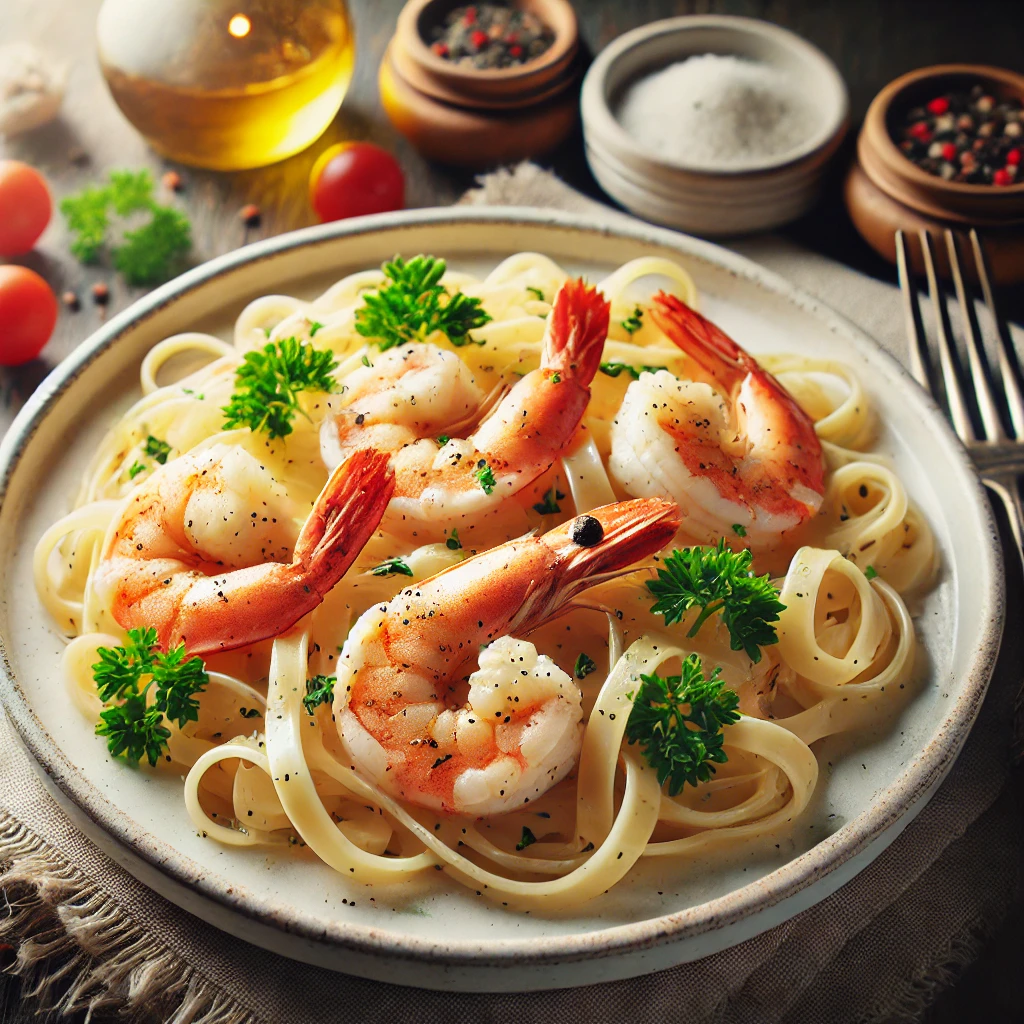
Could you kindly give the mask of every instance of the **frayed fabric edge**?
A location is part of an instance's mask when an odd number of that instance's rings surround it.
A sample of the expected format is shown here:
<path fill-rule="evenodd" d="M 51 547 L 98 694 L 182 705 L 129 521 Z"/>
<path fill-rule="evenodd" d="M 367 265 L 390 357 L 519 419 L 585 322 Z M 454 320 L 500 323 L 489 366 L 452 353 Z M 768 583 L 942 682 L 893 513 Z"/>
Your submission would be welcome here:
<path fill-rule="evenodd" d="M 14 960 L 7 972 L 21 978 L 23 997 L 41 1011 L 60 1016 L 109 1010 L 150 1017 L 158 1006 L 160 1019 L 172 1024 L 257 1024 L 252 1012 L 226 997 L 181 958 L 147 934 L 78 870 L 58 855 L 24 825 L 7 816 L 0 816 L 0 890 L 8 911 L 0 919 L 0 940 L 14 948 Z"/>

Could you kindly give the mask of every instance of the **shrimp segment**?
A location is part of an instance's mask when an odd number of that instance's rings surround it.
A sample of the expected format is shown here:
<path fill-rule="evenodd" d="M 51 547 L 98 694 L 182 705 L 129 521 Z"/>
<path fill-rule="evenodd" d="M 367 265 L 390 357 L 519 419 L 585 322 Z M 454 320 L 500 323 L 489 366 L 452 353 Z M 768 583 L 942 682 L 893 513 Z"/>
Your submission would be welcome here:
<path fill-rule="evenodd" d="M 341 739 L 357 768 L 397 798 L 447 812 L 478 815 L 502 812 L 535 798 L 564 777 L 576 763 L 581 735 L 581 694 L 571 678 L 531 644 L 508 635 L 525 633 L 544 622 L 584 590 L 663 548 L 680 525 L 675 502 L 649 498 L 611 504 L 587 513 L 601 524 L 600 539 L 586 547 L 572 540 L 579 518 L 540 536 L 527 535 L 484 552 L 404 590 L 388 603 L 368 609 L 353 626 L 339 659 L 334 708 Z"/>
<path fill-rule="evenodd" d="M 546 329 L 540 367 L 519 378 L 468 438 L 451 437 L 455 428 L 472 420 L 472 402 L 480 400 L 480 390 L 446 361 L 462 365 L 458 357 L 434 348 L 434 354 L 412 352 L 423 345 L 406 346 L 400 358 L 417 362 L 418 375 L 392 366 L 386 391 L 398 396 L 395 372 L 402 378 L 401 399 L 382 402 L 365 385 L 363 371 L 351 385 L 355 392 L 347 409 L 323 421 L 321 451 L 327 466 L 333 466 L 352 449 L 374 444 L 392 452 L 397 484 L 390 512 L 413 520 L 432 521 L 488 511 L 538 478 L 552 466 L 574 435 L 590 398 L 590 385 L 598 369 L 609 322 L 609 305 L 600 293 L 580 281 L 568 281 L 556 294 Z M 434 415 L 425 420 L 423 408 L 440 409 L 439 393 L 444 395 L 451 419 L 446 423 Z M 424 371 L 428 358 L 434 361 L 434 376 Z M 386 353 L 375 362 L 374 370 L 391 353 Z M 450 435 L 439 445 L 437 434 Z M 449 383 L 439 387 L 441 376 Z"/>
<path fill-rule="evenodd" d="M 378 524 L 394 489 L 387 456 L 372 449 L 356 453 L 331 474 L 292 547 L 294 524 L 287 497 L 262 466 L 241 448 L 218 444 L 199 452 L 188 453 L 164 465 L 130 495 L 123 512 L 108 538 L 94 578 L 98 593 L 106 599 L 117 622 L 125 628 L 154 627 L 164 650 L 183 642 L 190 653 L 203 654 L 228 650 L 276 636 L 316 607 L 347 570 Z"/>
<path fill-rule="evenodd" d="M 643 374 L 629 386 L 613 426 L 609 469 L 624 489 L 632 495 L 670 494 L 680 503 L 686 531 L 699 539 L 713 541 L 735 525 L 742 527 L 751 544 L 768 544 L 813 516 L 821 505 L 824 489 L 824 461 L 813 421 L 774 377 L 721 330 L 673 296 L 661 292 L 652 300 L 651 317 L 660 329 L 710 375 L 716 386 L 694 381 L 681 381 L 666 371 Z"/>

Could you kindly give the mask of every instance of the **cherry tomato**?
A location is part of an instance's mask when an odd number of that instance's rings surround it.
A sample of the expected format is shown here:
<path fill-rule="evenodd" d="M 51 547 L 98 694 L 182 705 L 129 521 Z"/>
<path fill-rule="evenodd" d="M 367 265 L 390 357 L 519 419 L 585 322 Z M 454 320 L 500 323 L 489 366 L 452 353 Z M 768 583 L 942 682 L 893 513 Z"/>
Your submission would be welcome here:
<path fill-rule="evenodd" d="M 0 255 L 17 255 L 29 252 L 34 246 L 49 222 L 52 211 L 51 197 L 45 181 L 41 174 L 29 165 L 16 160 L 1 160 L 0 165 Z"/>
<path fill-rule="evenodd" d="M 44 279 L 32 270 L 18 265 L 0 266 L 0 365 L 15 366 L 29 361 L 37 356 L 51 336 L 57 319 L 58 310 L 56 297 Z"/>
<path fill-rule="evenodd" d="M 310 204 L 324 222 L 368 214 L 397 210 L 404 206 L 404 176 L 400 166 L 393 156 L 382 148 L 367 142 L 340 143 L 328 149 L 317 159 L 310 176 Z"/>

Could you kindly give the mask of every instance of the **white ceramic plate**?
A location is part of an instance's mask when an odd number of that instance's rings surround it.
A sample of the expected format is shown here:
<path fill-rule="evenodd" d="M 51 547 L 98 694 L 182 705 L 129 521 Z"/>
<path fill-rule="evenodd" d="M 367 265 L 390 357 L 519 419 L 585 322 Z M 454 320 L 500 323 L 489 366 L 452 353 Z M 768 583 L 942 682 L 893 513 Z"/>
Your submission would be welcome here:
<path fill-rule="evenodd" d="M 546 212 L 468 209 L 415 211 L 311 229 L 259 243 L 203 265 L 151 294 L 114 319 L 55 370 L 28 403 L 0 448 L 0 625 L 3 701 L 61 803 L 104 849 L 152 888 L 214 925 L 275 951 L 346 972 L 404 984 L 465 990 L 515 990 L 574 985 L 641 974 L 715 952 L 768 928 L 826 897 L 878 855 L 921 808 L 954 761 L 979 708 L 998 648 L 1002 622 L 1002 581 L 992 520 L 976 474 L 936 408 L 899 365 L 849 323 L 760 267 L 714 246 L 656 228 L 596 229 L 579 218 Z M 885 425 L 881 441 L 937 533 L 942 571 L 918 618 L 927 678 L 919 694 L 890 729 L 877 736 L 827 740 L 821 745 L 822 783 L 809 811 L 780 846 L 750 847 L 714 862 L 644 863 L 627 881 L 573 914 L 549 917 L 508 913 L 435 876 L 394 891 L 357 889 L 307 855 L 225 848 L 194 833 L 183 806 L 180 781 L 116 764 L 63 694 L 57 676 L 62 641 L 35 598 L 31 572 L 32 549 L 43 530 L 68 508 L 88 454 L 115 414 L 137 395 L 137 369 L 146 350 L 165 336 L 190 328 L 226 333 L 241 308 L 254 296 L 281 291 L 311 297 L 344 273 L 378 264 L 396 252 L 444 254 L 455 267 L 483 272 L 512 251 L 538 250 L 593 279 L 634 256 L 663 255 L 680 260 L 696 279 L 705 311 L 751 350 L 814 352 L 843 360 L 861 375 Z"/>

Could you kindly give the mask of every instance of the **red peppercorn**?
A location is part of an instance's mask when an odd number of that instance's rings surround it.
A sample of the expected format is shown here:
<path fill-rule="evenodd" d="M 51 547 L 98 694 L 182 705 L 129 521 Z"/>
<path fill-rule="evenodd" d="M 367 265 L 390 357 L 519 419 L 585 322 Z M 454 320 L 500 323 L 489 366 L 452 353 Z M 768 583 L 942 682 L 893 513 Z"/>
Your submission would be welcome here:
<path fill-rule="evenodd" d="M 955 159 L 957 152 L 957 147 L 952 142 L 948 142 L 942 145 L 941 155 L 944 160 L 951 161 Z"/>
<path fill-rule="evenodd" d="M 994 172 L 992 180 L 994 185 L 1001 186 L 1011 185 L 1012 181 L 1012 175 L 1004 168 L 1000 168 Z"/>
<path fill-rule="evenodd" d="M 937 116 L 944 114 L 949 110 L 949 101 L 944 97 L 937 97 L 927 103 L 927 110 L 931 113 Z"/>
<path fill-rule="evenodd" d="M 432 47 L 433 51 L 438 55 L 442 57 L 447 57 L 450 51 L 447 45 L 442 42 L 435 42 Z"/>
<path fill-rule="evenodd" d="M 1022 157 L 1022 149 L 1016 148 L 1007 152 L 1005 159 L 1007 165 L 1016 166 L 1020 165 Z"/>
<path fill-rule="evenodd" d="M 246 204 L 239 212 L 239 217 L 246 227 L 253 228 L 259 226 L 261 221 L 261 212 L 258 206 L 254 204 Z"/>
<path fill-rule="evenodd" d="M 517 45 L 514 45 L 509 48 L 509 55 L 514 58 L 518 58 L 522 56 L 523 50 L 521 46 Z"/>
<path fill-rule="evenodd" d="M 908 133 L 922 142 L 929 142 L 933 134 L 925 121 L 919 121 L 910 126 Z"/>
<path fill-rule="evenodd" d="M 471 44 L 478 50 L 488 42 L 488 37 L 487 33 L 481 30 L 476 30 L 471 33 L 470 38 Z"/>
<path fill-rule="evenodd" d="M 468 7 L 464 16 L 464 24 L 468 26 L 474 24 L 477 19 L 477 12 L 475 7 Z"/>

